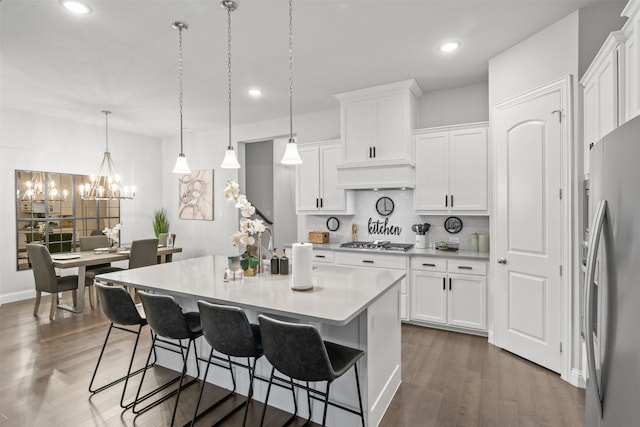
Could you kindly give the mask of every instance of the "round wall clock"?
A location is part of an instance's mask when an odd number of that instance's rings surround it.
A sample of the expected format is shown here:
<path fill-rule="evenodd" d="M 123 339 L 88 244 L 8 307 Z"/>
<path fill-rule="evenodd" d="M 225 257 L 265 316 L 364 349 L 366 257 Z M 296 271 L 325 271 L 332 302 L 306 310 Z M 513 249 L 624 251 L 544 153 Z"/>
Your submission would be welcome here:
<path fill-rule="evenodd" d="M 460 232 L 463 226 L 463 224 L 459 217 L 450 217 L 445 220 L 445 221 L 444 225 L 447 232 L 454 234 Z"/>
<path fill-rule="evenodd" d="M 338 230 L 340 226 L 340 222 L 338 218 L 332 216 L 327 219 L 326 225 L 328 230 L 332 232 L 336 231 Z"/>
<path fill-rule="evenodd" d="M 394 210 L 394 204 L 393 200 L 388 197 L 384 196 L 379 198 L 376 203 L 376 209 L 378 213 L 379 214 L 383 216 L 387 216 L 391 214 Z"/>

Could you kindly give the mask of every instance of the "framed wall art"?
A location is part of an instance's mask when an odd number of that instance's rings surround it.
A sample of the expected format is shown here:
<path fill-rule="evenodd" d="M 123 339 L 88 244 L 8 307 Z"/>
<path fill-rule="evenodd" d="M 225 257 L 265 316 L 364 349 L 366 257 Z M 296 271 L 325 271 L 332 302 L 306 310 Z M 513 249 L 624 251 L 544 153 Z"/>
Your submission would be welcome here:
<path fill-rule="evenodd" d="M 214 181 L 214 170 L 194 170 L 189 174 L 182 175 L 179 179 L 179 219 L 204 220 L 214 220 L 214 193 L 213 189 Z"/>

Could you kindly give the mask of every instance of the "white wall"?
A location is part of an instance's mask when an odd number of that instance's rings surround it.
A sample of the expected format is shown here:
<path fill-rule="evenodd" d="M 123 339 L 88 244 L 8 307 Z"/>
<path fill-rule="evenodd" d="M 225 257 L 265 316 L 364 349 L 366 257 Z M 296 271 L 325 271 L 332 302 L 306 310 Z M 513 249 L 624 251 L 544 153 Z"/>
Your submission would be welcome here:
<path fill-rule="evenodd" d="M 3 237 L 2 254 L 0 258 L 0 304 L 35 296 L 32 271 L 16 271 L 15 188 L 14 171 L 18 169 L 83 174 L 96 174 L 105 146 L 105 126 L 91 126 L 10 109 L 1 109 L 0 114 L 0 200 L 6 201 L 0 205 L 0 232 Z M 154 232 L 151 225 L 154 201 L 163 197 L 160 186 L 161 148 L 159 139 L 126 133 L 109 129 L 109 147 L 114 161 L 124 180 L 137 186 L 138 194 L 134 200 L 121 202 L 122 240 L 127 241 L 151 236 Z"/>
<path fill-rule="evenodd" d="M 419 100 L 419 107 L 418 128 L 425 128 L 477 122 L 485 121 L 489 121 L 488 82 L 481 82 L 479 83 L 439 91 L 425 92 Z"/>

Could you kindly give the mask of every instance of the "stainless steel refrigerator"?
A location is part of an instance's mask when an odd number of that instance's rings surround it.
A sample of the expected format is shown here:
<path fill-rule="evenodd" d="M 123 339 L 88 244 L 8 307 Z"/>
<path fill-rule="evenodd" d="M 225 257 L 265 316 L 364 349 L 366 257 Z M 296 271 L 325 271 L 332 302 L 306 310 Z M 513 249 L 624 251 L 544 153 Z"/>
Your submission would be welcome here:
<path fill-rule="evenodd" d="M 584 329 L 587 351 L 587 377 L 585 419 L 585 426 L 617 427 L 640 426 L 640 116 L 609 133 L 594 146 L 591 153 L 590 200 L 592 217 L 587 263 L 584 305 Z"/>

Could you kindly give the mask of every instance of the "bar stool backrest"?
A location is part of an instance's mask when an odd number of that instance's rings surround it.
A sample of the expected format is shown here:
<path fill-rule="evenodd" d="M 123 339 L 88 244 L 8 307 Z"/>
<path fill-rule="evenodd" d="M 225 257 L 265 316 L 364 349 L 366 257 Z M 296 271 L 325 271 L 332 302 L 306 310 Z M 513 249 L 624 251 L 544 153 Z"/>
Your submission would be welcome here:
<path fill-rule="evenodd" d="M 103 310 L 108 319 L 114 324 L 127 325 L 137 325 L 146 324 L 145 320 L 140 314 L 130 296 L 124 288 L 104 285 L 100 283 L 96 283 L 95 285 L 100 297 Z"/>
<path fill-rule="evenodd" d="M 279 371 L 285 375 L 298 380 L 307 381 L 326 381 L 335 379 L 336 375 L 333 370 L 323 341 L 317 329 L 311 325 L 285 322 L 270 318 L 263 315 L 258 316 L 261 331 L 264 353 L 271 364 Z"/>
<path fill-rule="evenodd" d="M 137 294 L 142 302 L 144 309 L 146 318 L 149 325 L 157 335 L 168 338 L 175 339 L 188 339 L 192 335 L 187 325 L 185 316 L 181 308 L 171 296 L 150 294 L 139 290 Z"/>
<path fill-rule="evenodd" d="M 204 301 L 198 301 L 204 337 L 211 347 L 224 354 L 236 357 L 258 357 L 261 353 L 256 344 L 256 337 L 244 311 L 238 307 L 212 304 Z"/>

